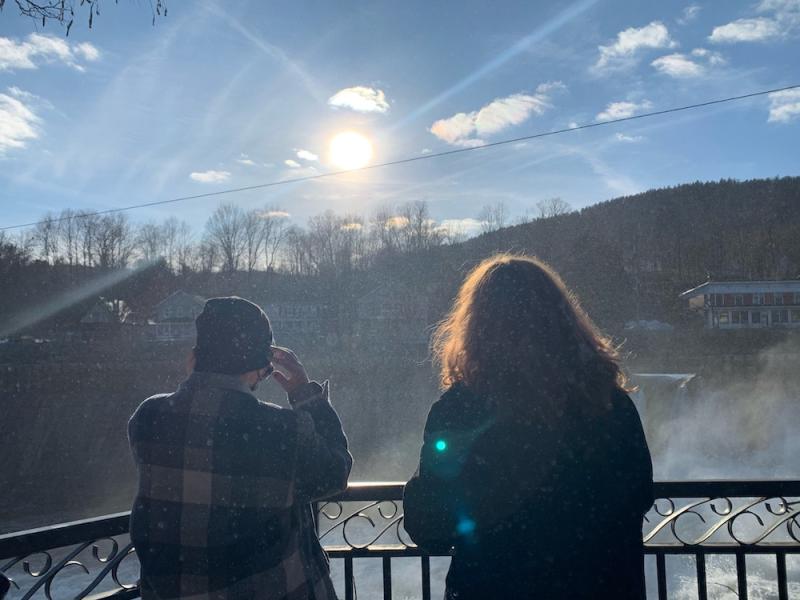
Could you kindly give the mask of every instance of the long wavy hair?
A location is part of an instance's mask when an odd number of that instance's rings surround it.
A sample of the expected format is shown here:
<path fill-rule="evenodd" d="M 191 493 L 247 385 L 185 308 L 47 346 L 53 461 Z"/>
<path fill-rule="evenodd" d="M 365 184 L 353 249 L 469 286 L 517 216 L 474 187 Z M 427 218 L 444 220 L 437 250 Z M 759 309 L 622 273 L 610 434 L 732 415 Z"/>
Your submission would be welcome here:
<path fill-rule="evenodd" d="M 472 391 L 495 401 L 499 408 L 528 412 L 551 408 L 561 415 L 566 408 L 565 403 L 573 401 L 580 407 L 591 410 L 610 406 L 612 392 L 616 389 L 628 391 L 626 378 L 620 367 L 617 349 L 597 328 L 555 271 L 538 258 L 521 255 L 499 254 L 483 261 L 468 274 L 447 317 L 439 323 L 432 340 L 432 353 L 440 368 L 440 383 L 444 389 L 460 383 Z"/>

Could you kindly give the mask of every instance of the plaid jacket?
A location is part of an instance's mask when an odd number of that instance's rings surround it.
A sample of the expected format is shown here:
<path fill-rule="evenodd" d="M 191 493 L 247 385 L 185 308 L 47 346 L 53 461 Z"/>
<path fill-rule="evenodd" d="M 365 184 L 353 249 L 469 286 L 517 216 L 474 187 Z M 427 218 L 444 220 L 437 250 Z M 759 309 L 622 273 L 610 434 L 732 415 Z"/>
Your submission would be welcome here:
<path fill-rule="evenodd" d="M 290 398 L 294 411 L 261 402 L 234 376 L 195 372 L 172 394 L 157 395 L 146 400 L 132 415 L 127 432 L 138 471 L 138 490 L 131 513 L 131 537 L 141 563 L 141 595 L 145 600 L 153 598 L 300 600 L 336 600 L 329 576 L 328 560 L 317 539 L 311 502 L 345 489 L 352 462 L 339 418 L 328 401 L 328 384 L 309 383 Z"/>

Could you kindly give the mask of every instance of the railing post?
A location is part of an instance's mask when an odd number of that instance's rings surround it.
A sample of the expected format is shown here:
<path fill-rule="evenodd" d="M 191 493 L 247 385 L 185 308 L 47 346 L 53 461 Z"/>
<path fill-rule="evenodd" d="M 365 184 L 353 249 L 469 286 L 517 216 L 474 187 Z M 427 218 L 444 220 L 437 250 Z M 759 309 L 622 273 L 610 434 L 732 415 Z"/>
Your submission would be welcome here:
<path fill-rule="evenodd" d="M 786 566 L 786 555 L 783 551 L 776 554 L 777 572 L 776 572 L 778 583 L 778 596 L 779 600 L 789 600 Z"/>
<path fill-rule="evenodd" d="M 696 564 L 698 595 L 698 600 L 707 600 L 707 578 L 706 571 L 705 554 L 701 552 L 697 552 L 695 556 Z"/>
<path fill-rule="evenodd" d="M 748 596 L 747 583 L 746 578 L 747 578 L 746 555 L 742 552 L 736 552 L 736 564 L 737 578 L 738 594 L 739 600 L 747 600 Z"/>
<path fill-rule="evenodd" d="M 424 554 L 421 558 L 421 567 L 422 589 L 422 600 L 431 600 L 431 592 L 430 569 L 430 557 Z"/>

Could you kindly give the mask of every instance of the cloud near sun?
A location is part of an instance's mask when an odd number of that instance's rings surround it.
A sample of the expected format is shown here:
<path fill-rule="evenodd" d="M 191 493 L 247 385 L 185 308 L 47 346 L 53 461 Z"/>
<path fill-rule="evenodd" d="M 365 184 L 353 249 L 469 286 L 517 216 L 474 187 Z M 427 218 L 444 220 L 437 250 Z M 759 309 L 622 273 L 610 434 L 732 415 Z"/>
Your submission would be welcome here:
<path fill-rule="evenodd" d="M 363 86 L 356 86 L 343 89 L 338 92 L 329 98 L 328 103 L 332 108 L 347 108 L 357 112 L 368 113 L 386 113 L 389 109 L 389 104 L 382 90 Z"/>
<path fill-rule="evenodd" d="M 533 94 L 519 93 L 494 100 L 478 110 L 467 113 L 458 113 L 448 118 L 438 120 L 431 125 L 430 130 L 435 136 L 449 144 L 464 147 L 476 147 L 485 144 L 484 137 L 501 131 L 509 127 L 523 123 L 533 115 L 541 115 L 551 107 L 551 97 L 554 92 L 566 89 L 562 82 L 557 81 L 540 84 Z"/>

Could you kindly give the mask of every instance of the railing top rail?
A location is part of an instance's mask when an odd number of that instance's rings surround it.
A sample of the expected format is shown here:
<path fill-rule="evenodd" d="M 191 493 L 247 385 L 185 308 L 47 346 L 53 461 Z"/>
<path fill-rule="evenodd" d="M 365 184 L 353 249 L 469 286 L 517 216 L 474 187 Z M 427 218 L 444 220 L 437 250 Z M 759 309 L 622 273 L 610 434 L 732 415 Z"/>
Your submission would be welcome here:
<path fill-rule="evenodd" d="M 93 539 L 100 539 L 128 533 L 130 512 L 121 512 L 93 518 L 58 524 L 0 535 L 0 560 L 29 554 L 40 551 L 74 544 Z M 688 481 L 661 481 L 654 484 L 655 498 L 667 498 L 768 497 L 800 497 L 800 480 L 692 480 Z M 345 491 L 326 500 L 331 502 L 344 501 L 386 501 L 401 500 L 404 482 L 352 482 Z"/>

